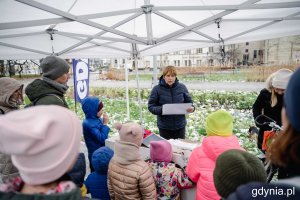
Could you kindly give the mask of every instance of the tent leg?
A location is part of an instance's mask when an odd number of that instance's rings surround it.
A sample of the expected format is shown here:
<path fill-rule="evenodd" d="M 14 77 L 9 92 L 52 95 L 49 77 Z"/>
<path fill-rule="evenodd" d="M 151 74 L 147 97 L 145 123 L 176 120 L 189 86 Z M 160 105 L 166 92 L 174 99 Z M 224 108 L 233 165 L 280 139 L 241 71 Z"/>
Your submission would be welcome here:
<path fill-rule="evenodd" d="M 126 58 L 125 65 L 125 72 L 126 88 L 126 102 L 127 114 L 127 118 L 128 122 L 130 120 L 130 116 L 129 103 L 129 94 L 128 79 L 128 61 Z"/>
<path fill-rule="evenodd" d="M 136 77 L 137 84 L 138 96 L 139 109 L 140 113 L 140 121 L 141 125 L 143 123 L 142 110 L 142 105 L 140 91 L 139 78 L 138 65 L 138 61 L 136 57 L 135 56 L 134 62 L 135 61 Z"/>

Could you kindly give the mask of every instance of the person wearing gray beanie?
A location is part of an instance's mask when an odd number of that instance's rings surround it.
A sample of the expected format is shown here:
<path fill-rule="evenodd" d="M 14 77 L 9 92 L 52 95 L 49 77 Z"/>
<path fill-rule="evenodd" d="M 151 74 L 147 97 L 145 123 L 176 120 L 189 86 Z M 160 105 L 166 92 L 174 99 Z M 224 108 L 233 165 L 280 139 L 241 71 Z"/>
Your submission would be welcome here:
<path fill-rule="evenodd" d="M 228 150 L 224 152 L 217 158 L 215 167 L 213 175 L 214 179 L 215 186 L 218 193 L 221 197 L 226 198 L 233 192 L 235 191 L 237 187 L 243 184 L 254 181 L 262 182 L 266 183 L 267 175 L 263 165 L 261 161 L 255 156 L 245 151 L 236 149 L 231 149 L 233 150 Z"/>
<path fill-rule="evenodd" d="M 40 66 L 43 72 L 42 79 L 37 79 L 32 82 L 25 87 L 25 92 L 27 96 L 32 103 L 25 107 L 40 105 L 56 105 L 68 108 L 68 105 L 65 99 L 64 95 L 68 89 L 67 83 L 70 77 L 69 71 L 70 67 L 68 63 L 63 59 L 56 56 L 48 56 L 42 60 Z M 83 181 L 81 177 L 86 173 L 83 160 L 85 161 L 85 157 L 84 154 L 79 154 L 75 164 L 68 174 L 75 183 L 80 186 Z"/>
<path fill-rule="evenodd" d="M 68 73 L 70 68 L 69 64 L 63 59 L 60 58 L 55 56 L 49 56 L 45 58 L 44 58 L 41 63 L 40 66 L 42 70 L 43 74 L 43 77 L 46 77 L 52 80 L 55 80 L 61 76 Z"/>
<path fill-rule="evenodd" d="M 64 98 L 64 94 L 65 94 L 68 88 L 67 83 L 70 77 L 69 72 L 70 67 L 68 63 L 64 59 L 54 56 L 48 56 L 42 60 L 40 66 L 43 72 L 42 79 L 37 79 L 32 82 L 25 88 L 25 92 L 30 101 L 32 102 L 31 105 L 57 105 L 62 106 L 68 108 L 68 106 Z"/>

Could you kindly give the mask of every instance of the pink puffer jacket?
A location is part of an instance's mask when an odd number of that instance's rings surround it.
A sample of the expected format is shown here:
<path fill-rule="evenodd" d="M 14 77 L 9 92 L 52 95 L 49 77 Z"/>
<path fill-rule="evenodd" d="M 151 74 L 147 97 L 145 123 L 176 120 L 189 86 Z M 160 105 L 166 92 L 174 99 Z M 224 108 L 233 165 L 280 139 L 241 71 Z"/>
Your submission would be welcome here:
<path fill-rule="evenodd" d="M 239 144 L 238 140 L 236 136 L 223 137 L 219 136 L 209 136 L 204 138 L 201 146 L 193 150 L 188 162 L 187 169 L 186 167 L 186 172 L 189 177 L 193 182 L 197 183 L 197 189 L 196 200 L 218 200 L 221 198 L 218 194 L 214 185 L 213 176 L 213 171 L 215 167 L 215 163 L 218 156 L 223 152 L 230 149 L 242 149 Z"/>

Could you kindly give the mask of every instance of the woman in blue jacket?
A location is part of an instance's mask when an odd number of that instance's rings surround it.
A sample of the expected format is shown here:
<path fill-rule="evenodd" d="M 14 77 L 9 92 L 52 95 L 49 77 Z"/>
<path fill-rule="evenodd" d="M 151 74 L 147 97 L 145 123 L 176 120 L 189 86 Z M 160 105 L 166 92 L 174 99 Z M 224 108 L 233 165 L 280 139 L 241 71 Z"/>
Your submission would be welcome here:
<path fill-rule="evenodd" d="M 105 146 L 105 141 L 108 137 L 108 136 L 110 129 L 107 125 L 108 121 L 108 117 L 107 114 L 103 114 L 103 103 L 96 97 L 86 97 L 82 102 L 82 109 L 85 114 L 85 118 L 82 123 L 83 127 L 83 132 L 85 141 L 88 151 L 88 157 L 90 165 L 91 172 L 95 171 L 94 170 L 92 163 L 92 154 L 99 148 L 103 146 Z M 101 119 L 102 114 L 103 118 Z"/>
<path fill-rule="evenodd" d="M 185 134 L 186 118 L 184 114 L 180 115 L 162 115 L 162 107 L 164 104 L 181 103 L 192 103 L 192 100 L 187 89 L 185 85 L 179 82 L 177 78 L 177 74 L 176 70 L 174 66 L 168 66 L 164 69 L 163 74 L 160 78 L 159 84 L 154 87 L 151 92 L 148 103 L 148 109 L 152 114 L 157 115 L 157 125 L 159 129 L 159 134 L 166 139 L 175 139 L 180 138 L 185 139 Z M 192 106 L 187 109 L 188 114 L 194 112 L 194 107 Z"/>

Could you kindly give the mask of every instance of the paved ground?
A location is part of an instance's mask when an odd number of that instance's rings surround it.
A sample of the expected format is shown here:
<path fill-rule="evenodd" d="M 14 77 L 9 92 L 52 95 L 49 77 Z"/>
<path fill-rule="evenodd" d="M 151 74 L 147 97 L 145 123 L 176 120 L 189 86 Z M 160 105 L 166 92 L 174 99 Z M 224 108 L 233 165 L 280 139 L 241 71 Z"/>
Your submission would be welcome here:
<path fill-rule="evenodd" d="M 207 90 L 228 91 L 260 91 L 265 85 L 265 83 L 261 82 L 212 82 L 194 81 L 191 81 L 187 82 L 183 82 L 187 87 L 190 90 Z M 90 81 L 90 86 L 93 87 L 109 87 L 113 88 L 118 87 L 126 87 L 126 82 L 124 81 L 99 80 L 94 76 L 91 76 Z M 140 84 L 140 88 L 152 88 L 153 85 L 151 81 L 140 81 L 139 86 Z M 137 83 L 134 79 L 128 82 L 129 89 L 130 88 L 137 88 Z M 21 80 L 25 85 L 25 86 L 32 81 L 34 80 L 32 79 L 25 79 Z M 69 81 L 68 85 L 71 86 L 73 85 L 73 81 L 72 77 Z"/>
<path fill-rule="evenodd" d="M 192 82 L 183 82 L 187 87 L 190 90 L 203 90 L 234 91 L 259 91 L 264 87 L 264 83 L 252 82 L 206 82 L 194 81 Z M 102 81 L 96 80 L 98 81 L 93 81 L 89 84 L 92 86 L 101 87 L 124 87 L 126 86 L 126 82 L 120 81 Z M 153 86 L 152 85 L 151 81 L 140 81 L 140 88 L 150 88 Z M 135 88 L 138 86 L 137 85 L 136 81 L 129 81 L 128 86 L 129 84 L 129 88 Z"/>

